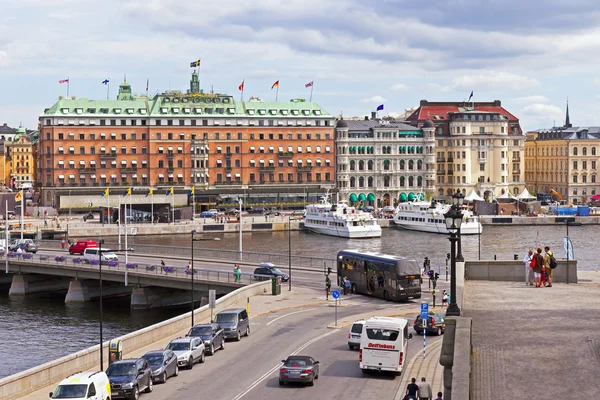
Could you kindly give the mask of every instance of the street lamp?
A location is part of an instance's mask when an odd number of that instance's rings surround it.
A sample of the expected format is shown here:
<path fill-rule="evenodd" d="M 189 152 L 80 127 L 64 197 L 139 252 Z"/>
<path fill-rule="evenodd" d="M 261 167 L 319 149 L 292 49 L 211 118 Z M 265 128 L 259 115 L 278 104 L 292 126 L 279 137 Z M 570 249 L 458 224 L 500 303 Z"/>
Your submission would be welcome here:
<path fill-rule="evenodd" d="M 99 297 L 100 317 L 100 342 L 99 340 L 100 348 L 100 368 L 103 372 L 103 296 L 102 273 L 102 246 L 104 243 L 104 239 L 100 238 L 98 241 L 99 249 L 98 253 L 99 269 L 99 293 L 100 299 Z"/>
<path fill-rule="evenodd" d="M 291 216 L 292 215 L 288 216 L 288 279 L 289 291 L 293 290 L 292 289 L 291 283 L 292 279 L 291 276 L 292 274 L 291 261 Z"/>
<path fill-rule="evenodd" d="M 238 218 L 239 224 L 239 245 L 240 261 L 244 260 L 243 259 L 243 257 L 242 250 L 243 252 L 242 237 L 242 205 L 243 203 L 241 199 L 238 199 L 239 207 L 239 214 Z"/>
<path fill-rule="evenodd" d="M 191 319 L 191 325 L 193 328 L 194 324 L 194 242 L 196 241 L 200 241 L 201 239 L 200 238 L 196 239 L 195 236 L 197 234 L 196 230 L 192 230 L 191 233 L 191 257 L 192 255 L 191 264 Z"/>
<path fill-rule="evenodd" d="M 460 210 L 464 203 L 464 199 L 465 195 L 461 193 L 458 188 L 457 191 L 453 197 L 453 203 L 457 210 Z M 457 262 L 465 262 L 462 254 L 462 242 L 461 231 L 459 227 L 457 234 L 458 240 L 458 249 L 456 259 Z M 460 212 L 460 213 L 462 217 L 462 212 Z"/>
<path fill-rule="evenodd" d="M 458 237 L 457 233 L 460 232 L 460 228 L 462 221 L 462 213 L 458 208 L 459 197 L 457 192 L 453 197 L 453 205 L 449 211 L 444 216 L 446 226 L 450 234 L 451 250 L 451 275 L 450 302 L 445 316 L 460 316 L 460 310 L 457 304 L 456 291 L 456 263 L 457 259 L 456 254 L 456 242 L 458 241 Z"/>

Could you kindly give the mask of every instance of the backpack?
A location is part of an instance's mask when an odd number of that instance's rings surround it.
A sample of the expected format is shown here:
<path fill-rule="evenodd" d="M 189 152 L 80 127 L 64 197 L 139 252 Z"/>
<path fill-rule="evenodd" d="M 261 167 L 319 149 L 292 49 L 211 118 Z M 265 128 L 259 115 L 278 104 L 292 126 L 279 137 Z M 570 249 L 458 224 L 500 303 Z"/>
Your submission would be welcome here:
<path fill-rule="evenodd" d="M 557 262 L 553 254 L 551 252 L 549 265 L 551 269 L 555 269 L 557 266 Z"/>

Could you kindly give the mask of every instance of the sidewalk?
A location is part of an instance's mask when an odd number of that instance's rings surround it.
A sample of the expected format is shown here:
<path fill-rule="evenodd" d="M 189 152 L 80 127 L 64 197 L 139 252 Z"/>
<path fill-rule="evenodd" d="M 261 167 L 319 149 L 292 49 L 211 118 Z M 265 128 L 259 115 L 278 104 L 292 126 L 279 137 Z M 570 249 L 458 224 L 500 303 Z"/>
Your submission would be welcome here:
<path fill-rule="evenodd" d="M 412 377 L 416 378 L 418 385 L 421 381 L 421 377 L 425 377 L 427 382 L 430 384 L 434 398 L 439 391 L 443 391 L 443 367 L 439 362 L 443 338 L 428 346 L 425 357 L 424 358 L 422 350 L 413 356 L 407 365 L 406 369 L 402 373 L 402 379 L 394 400 L 401 400 L 405 397 L 406 388 Z M 421 338 L 421 336 L 415 336 L 412 340 Z"/>

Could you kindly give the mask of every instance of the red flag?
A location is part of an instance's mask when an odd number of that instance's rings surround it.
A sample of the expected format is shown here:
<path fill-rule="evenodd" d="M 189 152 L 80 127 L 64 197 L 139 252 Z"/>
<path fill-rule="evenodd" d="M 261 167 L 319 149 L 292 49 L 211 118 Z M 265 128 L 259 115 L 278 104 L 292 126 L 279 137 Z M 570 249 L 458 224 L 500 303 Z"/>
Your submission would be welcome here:
<path fill-rule="evenodd" d="M 242 81 L 242 83 L 238 86 L 238 90 L 243 91 L 244 89 L 244 82 L 246 81 Z"/>
<path fill-rule="evenodd" d="M 277 81 L 273 84 L 271 89 L 275 88 L 273 87 L 278 87 L 279 85 L 279 80 Z"/>
<path fill-rule="evenodd" d="M 69 81 L 69 79 L 65 79 L 57 81 L 61 84 L 64 83 L 68 83 Z"/>
<path fill-rule="evenodd" d="M 311 87 L 313 86 L 314 82 L 315 81 L 311 81 L 311 82 L 305 84 L 305 86 L 306 88 Z"/>

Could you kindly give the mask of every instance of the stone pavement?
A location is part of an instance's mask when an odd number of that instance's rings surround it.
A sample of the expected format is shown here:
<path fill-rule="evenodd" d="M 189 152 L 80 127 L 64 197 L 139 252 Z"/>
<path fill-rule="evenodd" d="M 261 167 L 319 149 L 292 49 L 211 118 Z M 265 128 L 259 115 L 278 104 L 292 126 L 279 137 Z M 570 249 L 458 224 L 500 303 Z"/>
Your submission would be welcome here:
<path fill-rule="evenodd" d="M 425 377 L 427 382 L 430 384 L 434 398 L 439 391 L 443 392 L 443 367 L 439 362 L 440 355 L 442 344 L 442 340 L 438 340 L 431 345 L 428 345 L 425 357 L 423 357 L 422 351 L 414 355 L 408 363 L 406 368 L 402 373 L 402 379 L 394 400 L 401 400 L 405 397 L 406 388 L 410 382 L 410 378 L 416 378 L 418 385 L 421 381 L 421 377 Z M 423 338 L 420 336 L 414 336 L 413 340 Z"/>
<path fill-rule="evenodd" d="M 473 359 L 471 384 L 472 398 L 479 400 L 570 399 L 594 399 L 600 397 L 600 304 L 597 299 L 600 288 L 600 273 L 580 274 L 581 284 L 554 284 L 552 288 L 541 288 L 529 287 L 520 282 L 502 282 L 466 281 L 465 288 L 463 315 L 473 318 Z"/>

